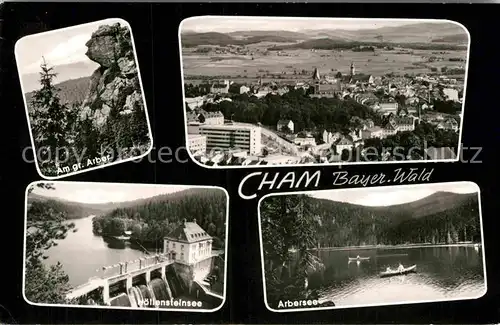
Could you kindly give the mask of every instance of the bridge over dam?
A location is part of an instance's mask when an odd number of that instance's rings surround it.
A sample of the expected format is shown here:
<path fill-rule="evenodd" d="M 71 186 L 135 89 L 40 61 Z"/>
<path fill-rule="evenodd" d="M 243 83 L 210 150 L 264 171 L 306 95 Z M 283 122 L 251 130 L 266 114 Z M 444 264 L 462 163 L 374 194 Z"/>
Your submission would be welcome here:
<path fill-rule="evenodd" d="M 199 265 L 189 265 L 181 263 L 168 254 L 157 254 L 143 257 L 132 261 L 122 262 L 96 270 L 100 275 L 90 278 L 88 282 L 72 289 L 65 295 L 68 300 L 77 301 L 78 304 L 115 306 L 141 308 L 165 308 L 184 309 L 188 308 L 201 309 L 211 309 L 219 306 L 223 300 L 222 296 L 210 290 L 210 284 L 206 281 L 209 276 L 209 272 L 200 272 L 199 270 L 211 270 L 216 254 L 211 258 L 200 261 Z"/>

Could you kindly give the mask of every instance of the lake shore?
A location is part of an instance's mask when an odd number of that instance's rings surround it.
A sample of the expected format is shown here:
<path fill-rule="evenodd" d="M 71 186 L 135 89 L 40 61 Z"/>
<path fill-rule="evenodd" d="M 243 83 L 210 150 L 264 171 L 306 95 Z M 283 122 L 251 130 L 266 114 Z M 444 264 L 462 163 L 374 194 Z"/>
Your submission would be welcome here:
<path fill-rule="evenodd" d="M 420 244 L 398 245 L 373 245 L 361 246 L 339 247 L 335 247 L 313 248 L 308 250 L 315 251 L 339 251 L 360 250 L 364 250 L 383 249 L 387 250 L 392 249 L 403 249 L 420 248 L 443 247 L 473 247 L 477 245 L 481 246 L 481 243 L 458 243 L 454 244 Z"/>

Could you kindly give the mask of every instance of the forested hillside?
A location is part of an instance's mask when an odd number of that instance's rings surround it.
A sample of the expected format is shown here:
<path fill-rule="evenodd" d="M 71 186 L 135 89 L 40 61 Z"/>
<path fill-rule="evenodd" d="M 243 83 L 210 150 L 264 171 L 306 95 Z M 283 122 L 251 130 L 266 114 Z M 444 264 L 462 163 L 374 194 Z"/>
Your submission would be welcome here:
<path fill-rule="evenodd" d="M 80 105 L 84 100 L 88 92 L 90 77 L 84 77 L 76 79 L 68 80 L 57 84 L 54 86 L 58 89 L 57 94 L 62 104 L 66 104 L 68 105 L 75 104 Z M 27 103 L 30 110 L 31 108 L 31 103 L 33 96 L 33 92 L 28 92 L 30 93 L 25 94 Z"/>
<path fill-rule="evenodd" d="M 367 245 L 393 245 L 409 243 L 456 243 L 462 241 L 480 241 L 480 225 L 478 199 L 477 194 L 460 194 L 439 192 L 425 198 L 414 202 L 394 206 L 382 207 L 370 207 L 304 196 L 300 199 L 307 202 L 310 208 L 305 214 L 311 219 L 316 221 L 314 228 L 317 243 L 322 247 L 337 247 Z M 281 204 L 282 197 L 271 197 L 266 199 L 261 214 L 265 216 Z"/>
<path fill-rule="evenodd" d="M 277 35 L 277 33 L 273 33 L 261 35 L 253 35 L 247 38 L 243 39 L 239 38 L 239 39 L 233 37 L 227 34 L 214 32 L 208 32 L 204 33 L 185 33 L 181 35 L 182 47 L 195 47 L 201 45 L 216 45 L 220 46 L 235 45 L 245 45 L 254 44 L 262 42 L 269 42 L 284 43 L 293 42 L 296 40 L 293 38 Z"/>
<path fill-rule="evenodd" d="M 47 211 L 53 211 L 56 213 L 60 213 L 67 219 L 75 219 L 84 218 L 93 215 L 98 215 L 107 211 L 109 211 L 110 206 L 94 204 L 87 204 L 83 203 L 66 201 L 54 199 L 31 193 L 28 198 L 28 203 L 29 211 L 28 218 L 30 218 L 30 214 L 42 215 L 47 213 Z"/>
<path fill-rule="evenodd" d="M 275 46 L 268 48 L 269 51 L 278 51 L 298 49 L 334 50 L 339 50 L 341 49 L 346 50 L 358 47 L 362 47 L 371 46 L 379 48 L 390 47 L 398 47 L 416 50 L 468 50 L 466 45 L 447 44 L 435 43 L 405 43 L 383 42 L 379 42 L 375 41 L 371 42 L 365 41 L 349 41 L 327 38 L 322 38 L 318 39 L 309 40 L 295 44 Z"/>
<path fill-rule="evenodd" d="M 214 247 L 223 247 L 226 235 L 225 230 L 227 198 L 224 192 L 218 189 L 189 189 L 175 193 L 158 196 L 145 200 L 137 201 L 135 205 L 122 208 L 115 209 L 104 215 L 93 219 L 93 232 L 98 235 L 115 236 L 122 235 L 124 231 L 128 230 L 132 231 L 132 239 L 147 244 L 159 244 L 165 236 L 178 226 L 185 218 L 189 221 L 196 219 L 197 223 L 214 238 Z"/>
<path fill-rule="evenodd" d="M 358 46 L 393 47 L 400 46 L 405 48 L 434 50 L 443 49 L 466 49 L 456 45 L 467 43 L 468 35 L 461 27 L 451 23 L 417 23 L 400 26 L 388 26 L 380 28 L 354 30 L 345 30 L 333 28 L 311 29 L 296 31 L 272 30 L 251 30 L 237 31 L 228 33 L 183 31 L 181 36 L 183 47 L 193 47 L 207 45 L 216 45 L 220 46 L 235 45 L 242 46 L 261 42 L 288 43 L 301 42 L 296 44 L 272 47 L 270 50 L 289 48 L 316 49 L 350 49 Z M 428 41 L 431 37 L 437 40 L 430 43 Z M 435 44 L 436 42 L 453 44 Z"/>

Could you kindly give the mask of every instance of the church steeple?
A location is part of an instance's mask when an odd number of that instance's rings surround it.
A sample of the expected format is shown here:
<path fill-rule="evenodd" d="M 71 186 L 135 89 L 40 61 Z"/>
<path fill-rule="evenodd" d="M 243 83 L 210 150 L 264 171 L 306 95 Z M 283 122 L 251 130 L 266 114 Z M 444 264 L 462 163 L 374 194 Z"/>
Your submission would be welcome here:
<path fill-rule="evenodd" d="M 314 69 L 313 78 L 312 76 L 313 80 L 318 81 L 320 80 L 319 70 L 316 68 Z"/>
<path fill-rule="evenodd" d="M 355 67 L 353 62 L 351 62 L 350 69 L 350 75 L 351 77 L 355 75 Z"/>

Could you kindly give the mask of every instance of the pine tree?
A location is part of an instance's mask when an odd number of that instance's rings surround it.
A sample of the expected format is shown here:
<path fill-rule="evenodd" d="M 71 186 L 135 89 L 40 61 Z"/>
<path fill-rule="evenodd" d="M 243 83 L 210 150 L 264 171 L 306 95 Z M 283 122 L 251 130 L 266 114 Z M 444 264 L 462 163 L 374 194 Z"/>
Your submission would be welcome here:
<path fill-rule="evenodd" d="M 53 79 L 57 76 L 52 67 L 48 66 L 44 58 L 41 66 L 40 79 L 41 89 L 34 91 L 31 105 L 33 109 L 32 115 L 33 125 L 33 135 L 35 139 L 36 149 L 39 153 L 41 162 L 47 162 L 40 166 L 46 175 L 53 175 L 57 174 L 57 169 L 61 161 L 65 161 L 69 152 L 67 135 L 68 126 L 67 115 L 67 107 L 61 103 L 58 94 L 59 89 L 53 85 Z"/>
<path fill-rule="evenodd" d="M 26 242 L 26 262 L 25 285 L 24 292 L 28 300 L 34 303 L 50 303 L 54 304 L 67 303 L 73 303 L 66 299 L 65 293 L 69 288 L 69 278 L 62 269 L 60 262 L 55 265 L 46 266 L 42 261 L 46 258 L 45 252 L 55 245 L 56 241 L 65 238 L 69 230 L 74 229 L 74 223 L 67 223 L 64 214 L 46 206 L 46 202 L 35 202 L 28 208 L 27 219 Z M 38 183 L 36 187 L 46 189 L 54 189 L 53 185 L 49 183 Z M 34 190 L 35 186 L 31 186 L 28 190 L 28 194 Z"/>

